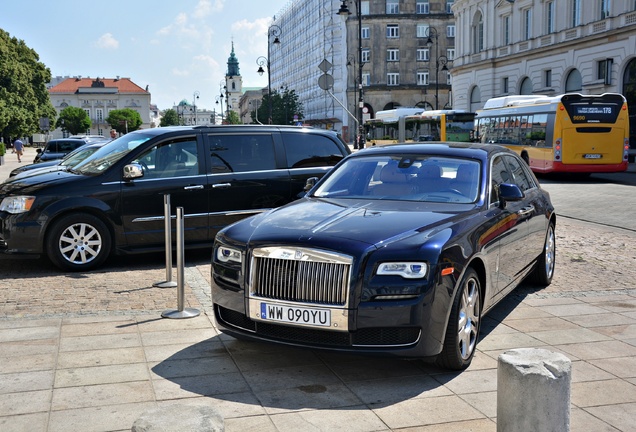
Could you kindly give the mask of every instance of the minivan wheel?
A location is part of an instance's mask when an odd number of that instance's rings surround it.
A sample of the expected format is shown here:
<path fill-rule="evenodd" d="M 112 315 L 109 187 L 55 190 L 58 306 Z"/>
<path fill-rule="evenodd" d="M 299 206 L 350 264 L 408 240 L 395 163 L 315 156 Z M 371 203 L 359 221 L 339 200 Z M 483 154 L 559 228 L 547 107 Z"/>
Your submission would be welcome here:
<path fill-rule="evenodd" d="M 556 251 L 555 228 L 554 222 L 550 222 L 547 232 L 543 250 L 537 262 L 536 266 L 529 277 L 530 281 L 542 286 L 546 286 L 550 285 L 554 274 L 555 266 Z"/>
<path fill-rule="evenodd" d="M 481 295 L 480 280 L 474 269 L 468 268 L 460 283 L 459 288 L 453 303 L 442 351 L 437 359 L 437 364 L 442 367 L 454 370 L 463 370 L 470 365 L 475 351 L 479 334 L 481 313 Z"/>
<path fill-rule="evenodd" d="M 83 271 L 95 268 L 102 264 L 110 254 L 111 244 L 111 237 L 107 227 L 100 219 L 92 215 L 79 213 L 67 215 L 53 223 L 47 235 L 46 244 L 47 255 L 54 265 L 64 270 L 73 271 Z"/>

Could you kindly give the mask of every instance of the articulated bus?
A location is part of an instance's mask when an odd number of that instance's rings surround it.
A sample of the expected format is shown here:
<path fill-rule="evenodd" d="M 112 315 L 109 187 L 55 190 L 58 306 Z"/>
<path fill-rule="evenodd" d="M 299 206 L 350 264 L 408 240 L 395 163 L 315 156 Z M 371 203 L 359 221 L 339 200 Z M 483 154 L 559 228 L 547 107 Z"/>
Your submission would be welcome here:
<path fill-rule="evenodd" d="M 368 132 L 367 140 L 372 145 L 378 145 L 401 142 L 442 141 L 467 142 L 471 140 L 474 126 L 475 113 L 456 110 L 437 110 L 425 111 L 421 108 L 398 108 L 392 110 L 378 111 L 375 119 L 367 120 L 366 125 Z"/>
<path fill-rule="evenodd" d="M 482 110 L 478 110 L 475 120 L 475 140 L 484 143 L 498 143 L 516 151 L 528 164 L 533 171 L 539 173 L 561 172 L 578 173 L 604 173 L 625 171 L 628 167 L 629 153 L 629 122 L 626 98 L 613 92 L 600 95 L 583 95 L 576 93 L 571 93 L 552 97 L 546 96 L 511 96 L 489 99 Z"/>

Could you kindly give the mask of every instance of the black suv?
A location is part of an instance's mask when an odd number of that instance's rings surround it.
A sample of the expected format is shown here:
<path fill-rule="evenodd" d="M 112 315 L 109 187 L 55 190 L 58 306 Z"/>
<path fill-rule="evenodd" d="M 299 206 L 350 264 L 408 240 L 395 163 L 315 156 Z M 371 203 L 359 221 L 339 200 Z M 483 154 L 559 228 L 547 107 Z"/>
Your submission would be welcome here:
<path fill-rule="evenodd" d="M 8 179 L 0 185 L 0 255 L 35 256 L 45 254 L 59 268 L 72 271 L 92 269 L 102 264 L 111 252 L 122 254 L 165 250 L 164 217 L 164 195 L 169 194 L 174 216 L 177 207 L 182 207 L 184 214 L 184 240 L 187 247 L 211 247 L 217 230 L 237 220 L 290 202 L 301 194 L 308 178 L 321 176 L 351 151 L 336 132 L 300 127 L 245 125 L 235 126 L 226 125 L 145 129 L 127 134 L 107 144 L 70 170 L 45 173 L 17 180 Z"/>
<path fill-rule="evenodd" d="M 76 138 L 63 138 L 61 139 L 55 139 L 48 141 L 42 149 L 36 149 L 37 153 L 33 163 L 37 163 L 42 162 L 62 159 L 67 154 L 82 146 L 87 144 L 87 140 Z"/>

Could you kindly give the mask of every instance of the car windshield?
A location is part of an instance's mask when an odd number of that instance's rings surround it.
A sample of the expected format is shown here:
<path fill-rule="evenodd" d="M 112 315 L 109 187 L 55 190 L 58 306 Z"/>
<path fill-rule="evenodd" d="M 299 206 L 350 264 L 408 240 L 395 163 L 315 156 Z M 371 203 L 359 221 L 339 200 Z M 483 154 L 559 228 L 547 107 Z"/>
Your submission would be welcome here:
<path fill-rule="evenodd" d="M 87 146 L 89 147 L 83 147 L 73 152 L 68 154 L 67 156 L 62 159 L 59 165 L 68 167 L 72 167 L 78 164 L 84 160 L 97 151 L 100 147 Z"/>
<path fill-rule="evenodd" d="M 99 149 L 71 168 L 73 171 L 85 175 L 95 175 L 99 174 L 120 160 L 120 159 L 140 145 L 152 138 L 154 136 L 141 133 L 131 133 L 125 135 L 110 142 Z"/>
<path fill-rule="evenodd" d="M 378 155 L 374 156 L 350 158 L 333 171 L 311 196 L 323 198 L 331 197 L 340 198 L 436 202 L 467 203 L 476 202 L 479 196 L 480 182 L 479 183 L 480 163 L 474 160 L 432 155 Z"/>

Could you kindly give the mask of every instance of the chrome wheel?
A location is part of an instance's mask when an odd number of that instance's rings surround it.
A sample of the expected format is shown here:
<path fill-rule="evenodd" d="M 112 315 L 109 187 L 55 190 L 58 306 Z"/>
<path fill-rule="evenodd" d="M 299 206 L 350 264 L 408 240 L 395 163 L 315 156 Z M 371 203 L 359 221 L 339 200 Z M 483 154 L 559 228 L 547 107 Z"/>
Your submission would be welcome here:
<path fill-rule="evenodd" d="M 546 276 L 550 280 L 552 279 L 555 267 L 555 250 L 556 252 L 555 239 L 554 226 L 551 224 L 549 225 L 544 250 L 544 263 Z"/>
<path fill-rule="evenodd" d="M 107 259 L 111 249 L 111 234 L 106 224 L 99 218 L 90 214 L 76 213 L 64 216 L 54 222 L 47 231 L 46 240 L 46 251 L 49 258 L 56 266 L 64 270 L 73 271 L 85 271 L 99 266 Z"/>
<path fill-rule="evenodd" d="M 467 361 L 472 355 L 476 345 L 478 334 L 480 314 L 480 297 L 478 280 L 471 278 L 466 281 L 463 289 L 460 301 L 460 307 L 458 317 L 458 332 L 457 337 L 458 345 L 458 349 L 462 359 Z"/>
<path fill-rule="evenodd" d="M 94 227 L 86 223 L 79 223 L 67 227 L 59 238 L 59 250 L 62 256 L 69 262 L 75 264 L 86 264 L 98 257 L 103 245 L 101 236 L 98 230 Z"/>
<path fill-rule="evenodd" d="M 465 273 L 458 287 L 457 292 L 453 300 L 442 351 L 437 358 L 437 364 L 442 367 L 455 370 L 461 370 L 467 368 L 470 364 L 474 355 L 479 335 L 481 311 L 481 282 L 477 273 L 473 268 L 468 268 Z"/>

